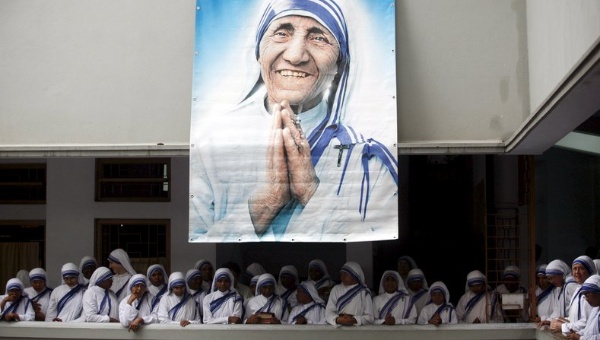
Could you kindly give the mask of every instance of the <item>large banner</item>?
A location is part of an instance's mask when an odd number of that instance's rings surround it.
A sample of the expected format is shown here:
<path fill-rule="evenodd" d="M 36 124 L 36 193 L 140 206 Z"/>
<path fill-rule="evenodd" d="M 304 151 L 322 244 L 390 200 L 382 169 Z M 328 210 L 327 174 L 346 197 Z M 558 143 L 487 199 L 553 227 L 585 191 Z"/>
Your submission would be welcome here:
<path fill-rule="evenodd" d="M 196 12 L 193 105 L 191 118 L 189 242 L 247 242 L 270 241 L 305 242 L 350 242 L 398 238 L 398 189 L 395 39 L 395 2 L 387 0 L 292 0 L 252 1 L 197 0 Z"/>

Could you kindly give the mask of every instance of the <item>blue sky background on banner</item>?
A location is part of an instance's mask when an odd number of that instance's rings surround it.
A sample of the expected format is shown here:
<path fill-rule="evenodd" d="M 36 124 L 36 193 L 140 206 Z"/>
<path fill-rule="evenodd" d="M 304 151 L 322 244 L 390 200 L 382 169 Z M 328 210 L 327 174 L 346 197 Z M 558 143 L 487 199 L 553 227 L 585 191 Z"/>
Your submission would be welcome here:
<path fill-rule="evenodd" d="M 196 10 L 195 52 L 192 91 L 194 99 L 192 113 L 192 127 L 195 120 L 206 114 L 219 112 L 230 109 L 236 104 L 242 101 L 243 97 L 254 84 L 259 74 L 258 65 L 254 56 L 254 39 L 257 23 L 263 7 L 264 0 L 198 0 Z M 396 142 L 395 59 L 395 1 L 367 0 L 343 0 L 339 2 L 346 7 L 352 2 L 352 9 L 344 11 L 350 27 L 350 39 L 355 42 L 356 49 L 351 51 L 353 67 L 359 67 L 361 75 L 367 75 L 368 80 L 361 79 L 352 94 L 354 106 L 366 105 L 364 111 L 369 113 L 358 117 L 352 117 L 352 122 L 364 127 L 363 122 L 379 121 L 378 128 L 371 132 L 379 136 L 386 135 L 390 141 Z M 352 76 L 358 76 L 358 72 L 351 70 Z M 377 103 L 377 113 L 373 109 L 373 103 Z"/>

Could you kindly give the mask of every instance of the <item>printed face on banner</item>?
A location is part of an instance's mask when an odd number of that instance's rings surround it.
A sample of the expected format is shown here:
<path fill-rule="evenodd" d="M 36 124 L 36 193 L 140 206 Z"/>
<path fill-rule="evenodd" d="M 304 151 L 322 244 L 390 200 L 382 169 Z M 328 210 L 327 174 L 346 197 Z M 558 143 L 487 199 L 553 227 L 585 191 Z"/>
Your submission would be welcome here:
<path fill-rule="evenodd" d="M 189 242 L 248 242 L 271 241 L 302 242 L 350 242 L 394 239 L 398 238 L 398 169 L 396 145 L 397 131 L 395 57 L 395 7 L 393 2 L 377 0 L 294 0 L 240 1 L 198 0 L 196 16 L 196 42 L 193 81 L 193 104 L 191 116 Z"/>

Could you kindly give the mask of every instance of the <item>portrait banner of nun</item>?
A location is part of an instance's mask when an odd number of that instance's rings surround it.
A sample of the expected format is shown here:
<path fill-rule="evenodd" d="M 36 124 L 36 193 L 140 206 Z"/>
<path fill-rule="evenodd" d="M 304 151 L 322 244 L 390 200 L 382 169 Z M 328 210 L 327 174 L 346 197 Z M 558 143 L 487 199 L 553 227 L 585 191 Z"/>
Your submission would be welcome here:
<path fill-rule="evenodd" d="M 249 0 L 240 1 L 197 0 L 190 142 L 189 242 L 248 242 L 271 241 L 296 242 L 350 242 L 394 239 L 398 238 L 398 183 L 395 24 L 395 2 L 376 0 Z"/>

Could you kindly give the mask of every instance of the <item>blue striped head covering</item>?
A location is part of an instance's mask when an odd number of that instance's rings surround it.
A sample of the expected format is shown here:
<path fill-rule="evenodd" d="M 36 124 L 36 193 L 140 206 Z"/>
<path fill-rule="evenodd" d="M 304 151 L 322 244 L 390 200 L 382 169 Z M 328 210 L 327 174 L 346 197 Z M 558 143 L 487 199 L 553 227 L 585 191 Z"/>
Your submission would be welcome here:
<path fill-rule="evenodd" d="M 587 278 L 583 284 L 581 290 L 582 293 L 589 292 L 596 293 L 600 293 L 600 276 L 596 274 L 594 274 Z"/>
<path fill-rule="evenodd" d="M 273 0 L 266 6 L 257 29 L 255 40 L 255 56 L 258 61 L 260 54 L 260 42 L 269 26 L 274 20 L 291 15 L 308 17 L 314 19 L 329 30 L 339 44 L 339 54 L 337 62 L 337 73 L 333 81 L 335 92 L 329 93 L 327 115 L 321 125 L 307 137 L 312 150 L 311 154 L 313 165 L 317 164 L 326 145 L 330 142 L 331 136 L 325 132 L 325 126 L 336 127 L 340 123 L 343 115 L 348 84 L 350 65 L 350 54 L 348 34 L 348 29 L 346 25 L 346 19 L 339 5 L 334 0 Z M 357 138 L 348 134 L 347 138 Z"/>
<path fill-rule="evenodd" d="M 572 262 L 572 266 L 576 264 L 580 264 L 581 265 L 585 268 L 589 275 L 593 275 L 598 273 L 597 272 L 596 267 L 593 261 L 590 257 L 586 255 L 583 255 L 578 257 Z"/>
<path fill-rule="evenodd" d="M 546 271 L 547 265 L 545 264 L 540 264 L 536 269 L 536 276 L 546 276 Z"/>
<path fill-rule="evenodd" d="M 201 270 L 202 267 L 209 264 L 212 269 L 212 265 L 210 261 L 203 259 L 202 259 L 196 262 L 194 267 L 199 270 Z"/>
<path fill-rule="evenodd" d="M 268 273 L 267 273 L 260 275 L 257 282 L 255 295 L 259 296 L 260 294 L 261 296 L 261 288 L 265 286 L 272 285 L 274 288 L 276 284 L 276 281 L 273 275 Z"/>
<path fill-rule="evenodd" d="M 17 278 L 13 278 L 9 280 L 8 279 L 6 286 L 6 293 L 4 294 L 8 295 L 9 291 L 14 289 L 18 289 L 21 293 L 24 291 L 24 286 L 21 280 Z"/>
<path fill-rule="evenodd" d="M 255 55 L 257 59 L 259 58 L 260 42 L 269 26 L 273 21 L 282 17 L 293 15 L 309 17 L 317 21 L 328 29 L 335 38 L 340 46 L 340 54 L 339 59 L 340 69 L 344 69 L 350 58 L 348 44 L 348 32 L 344 16 L 338 4 L 330 0 L 313 0 L 309 1 L 303 0 L 273 0 L 267 6 L 263 14 L 257 30 L 255 49 Z"/>
<path fill-rule="evenodd" d="M 510 278 L 517 279 L 517 281 L 520 277 L 520 270 L 517 266 L 511 265 L 510 265 L 506 267 L 503 272 L 503 278 L 505 279 Z"/>
<path fill-rule="evenodd" d="M 147 278 L 151 277 L 155 272 L 159 272 L 162 273 L 163 277 L 163 280 L 167 280 L 168 276 L 163 266 L 159 264 L 154 264 L 150 266 L 149 266 L 147 270 L 147 275 L 146 273 Z"/>
<path fill-rule="evenodd" d="M 113 275 L 112 271 L 108 268 L 103 266 L 100 266 L 95 270 L 90 278 L 89 285 L 91 287 L 96 286 L 104 281 L 113 277 Z"/>
<path fill-rule="evenodd" d="M 101 284 L 105 281 L 111 279 L 113 276 L 112 272 L 105 272 L 105 273 L 97 278 L 96 283 L 95 285 L 97 286 Z"/>
<path fill-rule="evenodd" d="M 295 285 L 298 285 L 299 283 L 298 273 L 296 267 L 292 265 L 287 265 L 283 267 L 282 267 L 279 274 L 279 282 L 281 285 L 281 281 L 283 277 L 288 277 L 292 279 Z"/>
<path fill-rule="evenodd" d="M 386 270 L 382 275 L 379 286 L 379 289 L 378 294 L 386 293 L 385 292 L 384 284 L 385 280 L 389 277 L 391 277 L 396 281 L 398 288 L 397 286 L 397 291 L 403 291 L 406 293 L 408 293 L 405 288 L 404 283 L 400 275 L 397 271 L 390 270 Z"/>
<path fill-rule="evenodd" d="M 169 291 L 170 292 L 172 292 L 173 288 L 181 286 L 186 286 L 186 282 L 184 276 L 182 272 L 173 272 L 169 277 L 168 283 Z"/>
<path fill-rule="evenodd" d="M 350 261 L 345 263 L 342 267 L 340 271 L 345 272 L 352 276 L 357 282 L 360 286 L 365 286 L 365 282 L 363 270 L 359 264 L 355 262 Z"/>
<path fill-rule="evenodd" d="M 131 275 L 135 275 L 136 273 L 135 269 L 131 265 L 129 256 L 125 250 L 118 248 L 109 253 L 108 260 L 115 263 L 119 264 Z"/>
<path fill-rule="evenodd" d="M 189 284 L 189 282 L 193 279 L 197 277 L 202 277 L 202 274 L 199 269 L 191 269 L 187 271 L 185 277 L 186 284 L 190 285 Z"/>
<path fill-rule="evenodd" d="M 97 267 L 97 262 L 95 259 L 95 258 L 88 256 L 84 256 L 81 261 L 80 264 L 80 270 L 82 270 L 85 268 L 90 266 Z"/>
<path fill-rule="evenodd" d="M 481 272 L 477 270 L 473 270 L 467 274 L 467 278 L 465 287 L 465 291 L 469 291 L 470 289 L 469 287 L 480 284 L 486 285 L 486 279 L 485 275 Z"/>
<path fill-rule="evenodd" d="M 42 280 L 45 282 L 47 282 L 47 275 L 44 269 L 42 268 L 33 268 L 29 273 L 29 279 L 30 281 L 37 280 Z"/>
<path fill-rule="evenodd" d="M 145 275 L 141 274 L 136 274 L 132 276 L 129 281 L 129 290 L 131 291 L 136 285 L 141 284 L 145 286 L 143 287 L 147 287 L 148 285 L 147 277 Z"/>
<path fill-rule="evenodd" d="M 319 304 L 323 304 L 325 303 L 323 299 L 319 296 L 318 292 L 313 282 L 309 281 L 303 281 L 298 287 L 298 289 L 309 295 L 313 300 L 315 303 Z"/>
<path fill-rule="evenodd" d="M 551 275 L 562 276 L 564 279 L 571 272 L 571 268 L 563 261 L 559 259 L 554 259 L 556 260 L 550 261 L 546 267 L 545 272 L 547 276 Z"/>
<path fill-rule="evenodd" d="M 428 293 L 428 297 L 427 301 L 431 301 L 431 294 L 435 292 L 438 292 L 443 294 L 444 298 L 444 302 L 446 303 L 448 302 L 450 298 L 449 291 L 446 285 L 441 281 L 435 281 L 430 287 Z"/>
<path fill-rule="evenodd" d="M 63 278 L 70 277 L 78 277 L 80 273 L 77 266 L 73 263 L 67 263 L 62 266 L 61 270 L 61 274 Z"/>
<path fill-rule="evenodd" d="M 258 278 L 259 280 L 260 275 L 256 275 L 252 277 L 249 283 L 250 287 L 252 285 L 256 285 L 258 282 Z"/>
<path fill-rule="evenodd" d="M 234 280 L 234 276 L 232 272 L 227 268 L 219 268 L 215 273 L 212 284 L 212 291 L 214 292 L 218 290 L 217 286 L 217 282 L 221 279 L 226 277 L 229 281 L 231 285 L 230 286 L 230 292 L 233 288 Z"/>
<path fill-rule="evenodd" d="M 323 261 L 319 259 L 315 259 L 309 262 L 309 270 L 312 269 L 316 269 L 323 273 L 323 278 L 330 278 L 328 272 L 328 270 L 324 262 L 325 261 Z"/>
<path fill-rule="evenodd" d="M 424 289 L 428 289 L 428 284 L 423 271 L 422 270 L 418 268 L 414 268 L 409 271 L 406 279 L 407 283 L 410 283 L 414 281 L 422 281 L 423 283 L 423 287 Z"/>

